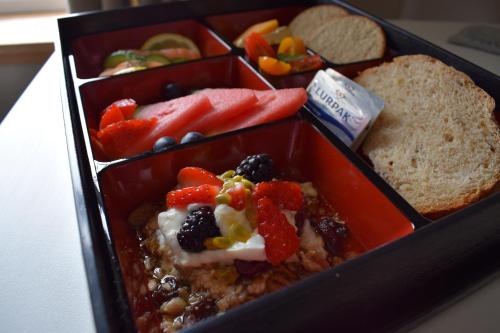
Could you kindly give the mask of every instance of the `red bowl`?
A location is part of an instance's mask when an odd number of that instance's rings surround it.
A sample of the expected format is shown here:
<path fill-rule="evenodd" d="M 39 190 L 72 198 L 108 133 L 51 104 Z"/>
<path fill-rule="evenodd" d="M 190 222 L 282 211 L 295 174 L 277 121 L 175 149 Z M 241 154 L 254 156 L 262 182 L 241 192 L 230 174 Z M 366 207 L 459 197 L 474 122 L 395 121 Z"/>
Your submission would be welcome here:
<path fill-rule="evenodd" d="M 160 33 L 178 33 L 191 39 L 197 45 L 201 52 L 202 57 L 211 57 L 226 54 L 230 52 L 230 48 L 224 43 L 213 33 L 203 25 L 194 20 L 185 20 L 168 23 L 159 24 L 96 34 L 78 38 L 72 43 L 72 52 L 74 59 L 78 78 L 90 78 L 99 76 L 103 69 L 103 65 L 105 58 L 113 52 L 122 49 L 140 49 L 143 44 L 148 38 Z"/>

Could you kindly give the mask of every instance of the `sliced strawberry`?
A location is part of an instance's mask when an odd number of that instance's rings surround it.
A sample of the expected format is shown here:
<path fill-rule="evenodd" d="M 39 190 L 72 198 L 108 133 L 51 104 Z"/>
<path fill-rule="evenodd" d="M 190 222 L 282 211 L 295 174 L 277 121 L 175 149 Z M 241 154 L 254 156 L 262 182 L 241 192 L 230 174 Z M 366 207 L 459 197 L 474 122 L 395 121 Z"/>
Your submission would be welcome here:
<path fill-rule="evenodd" d="M 144 119 L 124 120 L 111 124 L 97 132 L 97 138 L 101 143 L 107 156 L 111 158 L 117 158 L 126 157 L 125 150 L 132 144 L 145 135 L 150 132 L 157 122 L 156 118 Z"/>
<path fill-rule="evenodd" d="M 268 261 L 273 265 L 277 265 L 284 261 L 296 252 L 299 246 L 300 241 L 293 226 L 288 221 L 285 215 L 280 210 L 278 206 L 269 198 L 264 197 L 257 200 L 257 213 L 258 233 L 265 239 L 265 250 Z"/>
<path fill-rule="evenodd" d="M 101 130 L 114 123 L 116 123 L 125 120 L 125 118 L 120 108 L 113 104 L 106 108 L 102 116 L 100 121 L 99 128 Z"/>
<path fill-rule="evenodd" d="M 261 198 L 266 197 L 272 200 L 279 208 L 291 210 L 299 210 L 303 205 L 303 195 L 299 184 L 288 181 L 273 181 L 269 182 L 261 182 L 257 184 L 253 193 L 254 199 L 257 202 Z"/>
<path fill-rule="evenodd" d="M 101 160 L 102 161 L 108 159 L 104 150 L 103 146 L 97 137 L 97 131 L 93 129 L 90 129 L 90 136 L 92 149 L 94 154 L 94 158 L 97 160 Z"/>
<path fill-rule="evenodd" d="M 137 108 L 137 105 L 134 99 L 123 99 L 114 102 L 105 109 L 102 114 L 99 126 L 99 129 L 102 129 L 113 123 L 119 122 L 119 121 L 127 119 L 131 117 Z"/>
<path fill-rule="evenodd" d="M 246 201 L 247 195 L 245 191 L 245 187 L 242 185 L 231 188 L 227 190 L 227 192 L 231 197 L 231 199 L 229 205 L 230 206 L 235 209 L 239 211 L 244 209 L 246 206 Z"/>
<path fill-rule="evenodd" d="M 135 100 L 133 99 L 123 99 L 116 101 L 111 105 L 114 105 L 118 107 L 121 111 L 123 115 L 126 119 L 131 117 L 133 115 L 137 108 L 137 104 Z"/>
<path fill-rule="evenodd" d="M 166 201 L 167 207 L 174 207 L 183 208 L 190 204 L 195 203 L 207 204 L 211 205 L 215 205 L 215 198 L 219 192 L 219 187 L 212 185 L 206 185 L 202 185 L 194 187 L 186 187 L 181 189 L 168 192 L 166 197 Z"/>
<path fill-rule="evenodd" d="M 221 188 L 223 184 L 223 181 L 219 179 L 216 175 L 202 168 L 196 167 L 185 167 L 179 171 L 177 178 L 179 187 L 181 188 L 185 187 L 189 187 L 203 185 L 205 184 L 217 186 L 217 187 Z"/>

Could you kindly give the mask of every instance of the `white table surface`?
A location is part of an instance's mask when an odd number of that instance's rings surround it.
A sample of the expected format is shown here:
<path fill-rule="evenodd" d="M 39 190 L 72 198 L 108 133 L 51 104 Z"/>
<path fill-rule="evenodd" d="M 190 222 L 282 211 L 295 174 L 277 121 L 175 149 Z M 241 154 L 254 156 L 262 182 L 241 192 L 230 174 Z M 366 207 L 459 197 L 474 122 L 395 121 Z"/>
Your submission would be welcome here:
<path fill-rule="evenodd" d="M 0 174 L 2 178 L 0 189 L 0 290 L 0 332 L 94 332 L 95 329 L 83 263 L 66 148 L 58 81 L 59 68 L 53 55 L 35 78 L 0 126 Z M 415 328 L 413 332 L 500 332 L 500 321 L 497 310 L 500 305 L 500 279 L 492 282 L 466 298 Z M 463 27 L 464 23 L 394 21 L 399 25 L 495 73 L 500 76 L 500 57 L 482 52 L 446 43 L 447 36 Z"/>

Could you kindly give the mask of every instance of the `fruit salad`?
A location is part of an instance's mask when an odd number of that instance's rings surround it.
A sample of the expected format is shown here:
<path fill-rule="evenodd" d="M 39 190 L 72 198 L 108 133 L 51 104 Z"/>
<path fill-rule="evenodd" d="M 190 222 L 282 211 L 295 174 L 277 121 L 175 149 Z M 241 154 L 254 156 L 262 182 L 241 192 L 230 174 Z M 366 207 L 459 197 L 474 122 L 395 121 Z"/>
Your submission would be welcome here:
<path fill-rule="evenodd" d="M 277 20 L 273 19 L 268 21 L 258 23 L 250 27 L 241 34 L 233 43 L 238 47 L 244 48 L 247 56 L 250 60 L 257 64 L 262 72 L 274 76 L 280 76 L 312 70 L 320 69 L 323 65 L 323 61 L 319 55 L 309 55 L 301 38 L 296 36 L 292 36 L 290 31 L 286 25 L 280 27 Z"/>
<path fill-rule="evenodd" d="M 113 75 L 123 74 L 148 68 L 150 68 L 197 59 L 201 57 L 200 51 L 194 42 L 190 39 L 182 35 L 171 33 L 163 33 L 153 36 L 146 41 L 140 49 L 118 50 L 109 55 L 105 60 L 103 65 L 104 69 L 100 76 L 105 77 Z"/>
<path fill-rule="evenodd" d="M 306 277 L 334 266 L 360 253 L 362 249 L 354 240 L 347 226 L 309 182 L 302 183 L 278 178 L 271 156 L 264 154 L 247 156 L 236 168 L 217 175 L 198 167 L 186 167 L 180 170 L 177 177 L 178 185 L 167 193 L 163 204 L 147 203 L 135 209 L 129 217 L 129 223 L 138 228 L 138 236 L 143 252 L 142 256 L 147 283 L 140 295 L 130 296 L 138 330 L 147 333 L 159 325 L 164 332 L 170 332 L 187 327 L 209 316 L 219 315 L 232 308 Z"/>
<path fill-rule="evenodd" d="M 219 89 L 205 89 L 189 95 L 171 99 L 167 101 L 139 107 L 133 99 L 124 99 L 116 101 L 107 107 L 103 112 L 100 119 L 99 128 L 91 131 L 91 138 L 96 160 L 108 160 L 128 157 L 152 150 L 159 151 L 167 148 L 179 142 L 183 143 L 198 140 L 205 135 L 212 135 L 261 124 L 290 116 L 296 113 L 307 100 L 307 94 L 303 88 L 258 91 L 249 89 Z"/>

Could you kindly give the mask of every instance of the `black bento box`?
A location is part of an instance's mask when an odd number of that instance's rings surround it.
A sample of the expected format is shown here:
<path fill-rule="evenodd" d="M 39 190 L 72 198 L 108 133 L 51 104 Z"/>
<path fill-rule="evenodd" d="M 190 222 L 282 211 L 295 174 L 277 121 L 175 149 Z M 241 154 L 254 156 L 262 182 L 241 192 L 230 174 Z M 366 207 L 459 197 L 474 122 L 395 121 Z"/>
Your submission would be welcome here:
<path fill-rule="evenodd" d="M 307 87 L 315 72 L 301 73 L 278 79 L 263 77 L 245 60 L 243 51 L 232 46 L 231 40 L 251 23 L 277 17 L 284 25 L 307 6 L 323 3 L 336 3 L 352 13 L 369 17 L 382 26 L 387 38 L 387 52 L 383 59 L 344 65 L 326 64 L 351 78 L 359 71 L 399 55 L 420 53 L 432 56 L 470 76 L 474 81 L 500 104 L 500 78 L 446 51 L 367 13 L 338 1 L 271 1 L 257 0 L 248 2 L 204 0 L 178 2 L 110 11 L 81 14 L 59 19 L 59 51 L 63 69 L 61 86 L 67 142 L 84 259 L 97 331 L 102 332 L 134 332 L 135 328 L 103 194 L 102 173 L 133 162 L 154 158 L 159 153 L 145 153 L 136 157 L 115 161 L 99 161 L 92 151 L 89 130 L 96 121 L 98 112 L 115 99 L 133 96 L 143 104 L 161 100 L 160 86 L 175 81 L 175 73 L 217 66 L 228 71 L 216 80 L 213 76 L 201 85 L 214 86 L 221 85 L 250 87 L 256 89 L 294 87 Z M 457 212 L 432 222 L 418 213 L 372 170 L 363 158 L 348 148 L 322 125 L 305 107 L 296 118 L 311 124 L 414 225 L 414 232 L 333 268 L 232 310 L 223 315 L 205 320 L 185 330 L 191 332 L 321 332 L 338 331 L 367 332 L 390 331 L 408 327 L 459 298 L 493 276 L 500 266 L 500 193 L 495 193 Z M 163 26 L 174 26 L 201 43 L 208 43 L 203 59 L 103 79 L 91 78 L 100 72 L 97 67 L 109 52 L 132 43 L 145 31 L 160 31 Z M 233 137 L 255 129 L 244 129 L 200 141 L 199 145 L 219 139 L 229 140 Z M 284 123 L 262 124 L 258 129 Z M 168 75 L 170 80 L 158 79 L 159 75 Z M 357 203 L 361 210 L 366 203 L 361 200 Z M 172 151 L 186 149 L 180 145 Z M 498 106 L 494 113 L 499 120 Z M 241 80 L 241 75 L 252 78 Z"/>

